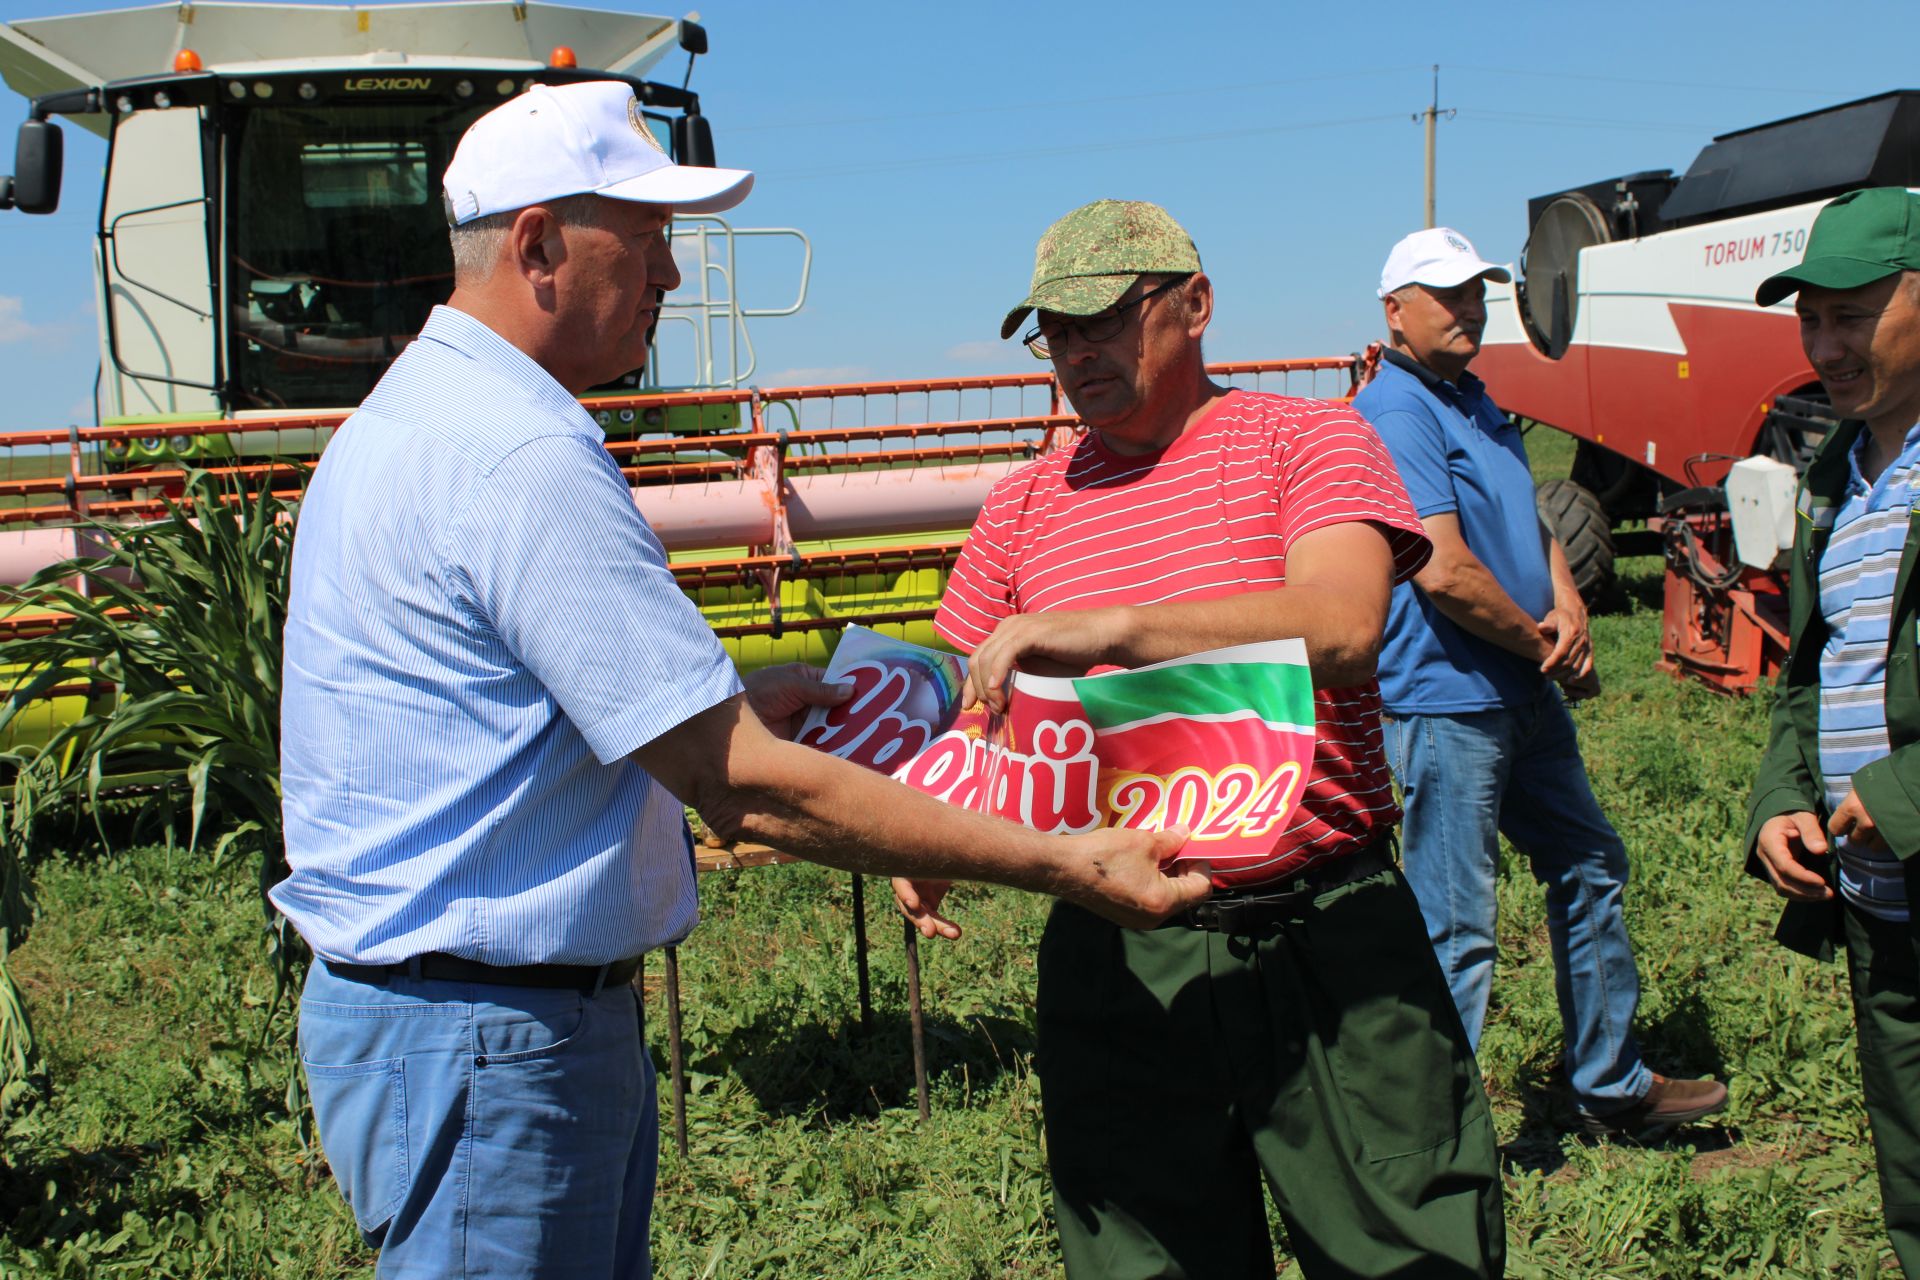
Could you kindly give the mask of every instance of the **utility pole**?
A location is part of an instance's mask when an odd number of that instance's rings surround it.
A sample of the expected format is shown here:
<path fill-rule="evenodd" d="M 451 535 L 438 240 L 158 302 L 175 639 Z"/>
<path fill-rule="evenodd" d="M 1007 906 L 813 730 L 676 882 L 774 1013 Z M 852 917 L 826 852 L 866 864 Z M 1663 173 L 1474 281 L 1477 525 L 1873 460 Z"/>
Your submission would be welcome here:
<path fill-rule="evenodd" d="M 1443 114 L 1451 120 L 1457 113 L 1456 109 L 1448 109 L 1443 113 L 1438 105 L 1438 64 L 1432 65 L 1433 81 L 1431 104 L 1427 110 L 1415 114 L 1412 119 L 1417 122 L 1425 120 L 1425 227 L 1430 228 L 1436 226 L 1436 126 L 1438 118 Z"/>

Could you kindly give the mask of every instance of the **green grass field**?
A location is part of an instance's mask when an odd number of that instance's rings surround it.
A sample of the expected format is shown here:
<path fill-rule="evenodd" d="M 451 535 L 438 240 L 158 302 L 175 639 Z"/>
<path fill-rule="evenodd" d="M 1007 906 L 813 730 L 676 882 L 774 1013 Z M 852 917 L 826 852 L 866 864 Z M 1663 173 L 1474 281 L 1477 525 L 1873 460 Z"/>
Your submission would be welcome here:
<path fill-rule="evenodd" d="M 1503 956 L 1482 1060 L 1506 1156 L 1512 1276 L 1864 1276 L 1894 1273 L 1883 1241 L 1842 975 L 1774 948 L 1772 895 L 1741 877 L 1734 846 L 1745 789 L 1764 734 L 1764 703 L 1726 701 L 1656 673 L 1659 565 L 1627 564 L 1621 609 L 1594 622 L 1607 693 L 1578 712 L 1596 788 L 1634 853 L 1629 915 L 1643 973 L 1642 1044 L 1661 1071 L 1722 1074 L 1734 1093 L 1726 1115 L 1650 1146 L 1577 1137 L 1558 1064 L 1559 1032 L 1540 893 L 1522 864 L 1507 865 L 1501 883 Z M 1031 1073 L 1033 955 L 1046 904 L 1012 892 L 963 890 L 954 901 L 970 932 L 959 944 L 923 946 L 935 1107 L 929 1126 L 914 1116 L 900 928 L 869 884 L 877 1022 L 869 1034 L 858 1028 L 848 877 L 804 866 L 708 876 L 705 922 L 682 953 L 690 1075 L 691 1158 L 680 1160 L 665 1137 L 654 1234 L 661 1277 L 1046 1277 L 1058 1273 L 1046 1200 L 1037 1085 Z M 154 846 L 111 855 L 79 845 L 38 875 L 39 924 L 16 959 L 46 1051 L 47 1100 L 12 1123 L 0 1148 L 0 1274 L 317 1277 L 370 1274 L 370 1263 L 316 1153 L 303 1152 L 284 1113 L 282 1062 L 269 1025 L 272 978 L 261 962 L 253 872 Z M 664 1076 L 664 1009 L 653 997 L 651 1039 Z"/>

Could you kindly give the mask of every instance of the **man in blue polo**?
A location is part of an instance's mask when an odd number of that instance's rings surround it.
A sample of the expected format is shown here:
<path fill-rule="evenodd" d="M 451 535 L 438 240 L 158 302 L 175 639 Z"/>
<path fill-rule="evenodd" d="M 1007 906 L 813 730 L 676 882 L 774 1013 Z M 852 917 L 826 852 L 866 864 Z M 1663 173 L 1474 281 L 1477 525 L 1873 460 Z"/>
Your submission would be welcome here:
<path fill-rule="evenodd" d="M 1389 254 L 1379 288 L 1391 341 L 1378 374 L 1354 401 L 1388 445 L 1435 551 L 1424 569 L 1395 589 L 1379 668 L 1389 761 L 1404 793 L 1403 862 L 1471 1042 L 1478 1047 L 1495 965 L 1498 838 L 1504 833 L 1544 885 L 1570 1084 L 1582 1121 L 1592 1132 L 1638 1132 L 1697 1119 L 1726 1105 L 1726 1087 L 1711 1080 L 1671 1080 L 1648 1069 L 1632 1035 L 1639 981 L 1622 911 L 1628 869 L 1625 848 L 1593 797 L 1565 699 L 1598 692 L 1586 615 L 1562 549 L 1541 525 L 1522 439 L 1467 367 L 1478 352 L 1485 319 L 1485 280 L 1510 281 L 1508 270 L 1482 260 L 1458 231 L 1435 227 L 1405 236 Z"/>

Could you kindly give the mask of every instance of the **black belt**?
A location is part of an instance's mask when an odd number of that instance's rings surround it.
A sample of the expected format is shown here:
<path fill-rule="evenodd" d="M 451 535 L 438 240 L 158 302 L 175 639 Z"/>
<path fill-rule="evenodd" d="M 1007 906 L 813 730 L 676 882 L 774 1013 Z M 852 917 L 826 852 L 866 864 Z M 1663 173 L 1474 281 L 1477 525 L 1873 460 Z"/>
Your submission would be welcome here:
<path fill-rule="evenodd" d="M 382 985 L 395 976 L 468 983 L 551 989 L 574 989 L 589 995 L 605 988 L 628 984 L 639 971 L 643 960 L 638 955 L 601 966 L 553 964 L 496 966 L 440 953 L 429 953 L 389 965 L 359 965 L 324 961 L 330 972 L 345 979 Z"/>
<path fill-rule="evenodd" d="M 1298 916 L 1301 909 L 1326 891 L 1387 871 L 1394 866 L 1394 840 L 1391 830 L 1365 849 L 1312 868 L 1286 880 L 1245 890 L 1218 892 L 1189 911 L 1164 921 L 1159 928 L 1183 928 L 1240 935 L 1257 933 Z"/>

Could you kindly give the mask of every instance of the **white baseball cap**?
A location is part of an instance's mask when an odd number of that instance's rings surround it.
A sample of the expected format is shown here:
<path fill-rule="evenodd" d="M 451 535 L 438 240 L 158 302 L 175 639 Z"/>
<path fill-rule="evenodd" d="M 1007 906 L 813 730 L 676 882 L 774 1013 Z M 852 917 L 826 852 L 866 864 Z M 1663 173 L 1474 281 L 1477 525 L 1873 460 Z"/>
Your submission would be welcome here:
<path fill-rule="evenodd" d="M 629 85 L 609 79 L 556 86 L 536 85 L 473 122 L 460 140 L 443 182 L 450 225 L 460 225 L 481 217 L 589 191 L 610 198 L 667 205 L 688 213 L 713 213 L 732 208 L 748 195 L 755 176 L 747 170 L 675 165 L 654 136 Z"/>
<path fill-rule="evenodd" d="M 1378 297 L 1382 298 L 1409 284 L 1417 283 L 1439 288 L 1451 288 L 1481 275 L 1501 283 L 1511 283 L 1512 275 L 1506 267 L 1484 261 L 1465 237 L 1451 228 L 1435 227 L 1411 233 L 1400 240 L 1392 249 L 1382 271 Z"/>

